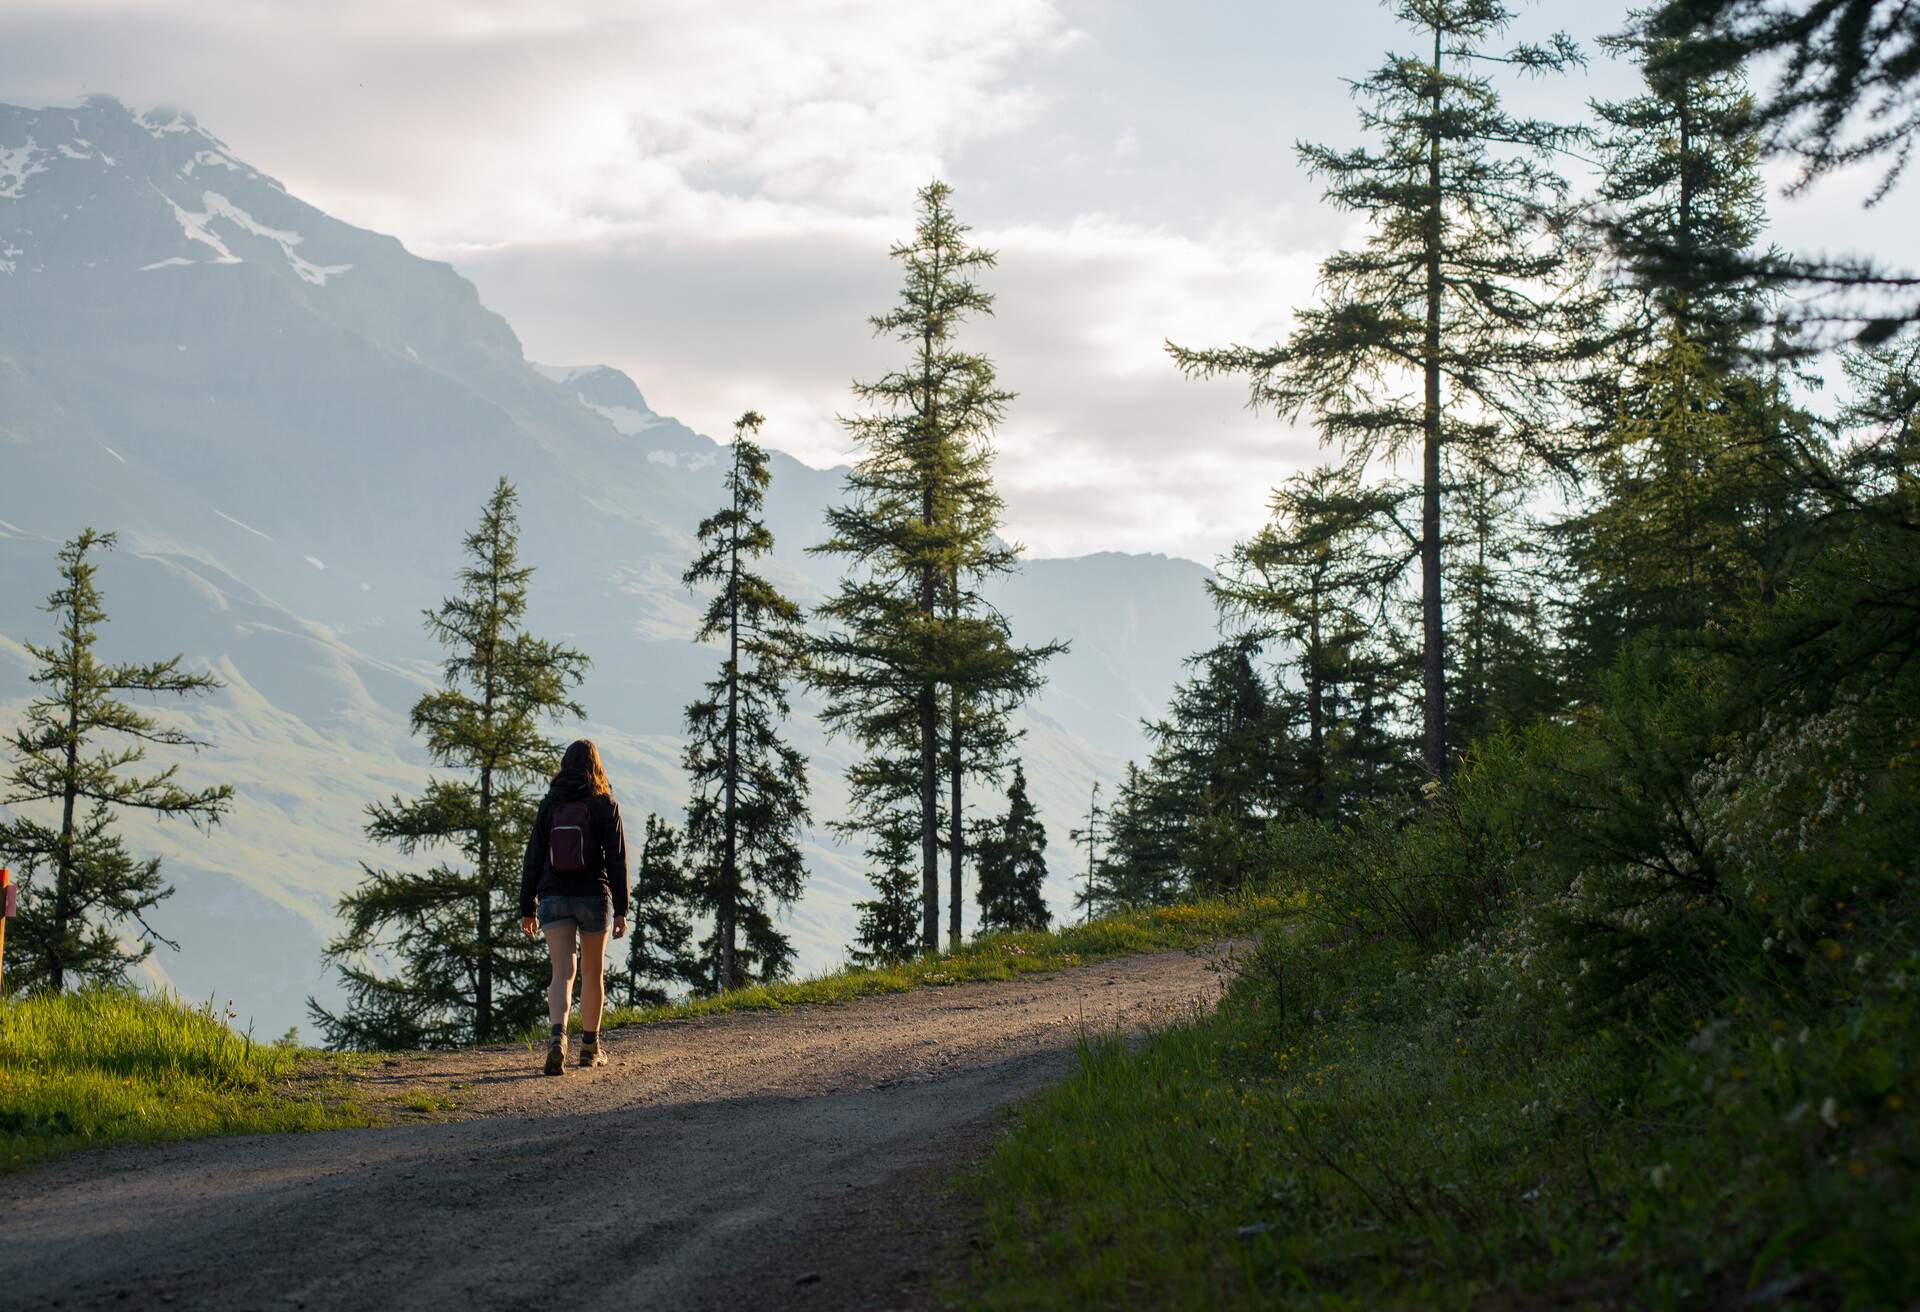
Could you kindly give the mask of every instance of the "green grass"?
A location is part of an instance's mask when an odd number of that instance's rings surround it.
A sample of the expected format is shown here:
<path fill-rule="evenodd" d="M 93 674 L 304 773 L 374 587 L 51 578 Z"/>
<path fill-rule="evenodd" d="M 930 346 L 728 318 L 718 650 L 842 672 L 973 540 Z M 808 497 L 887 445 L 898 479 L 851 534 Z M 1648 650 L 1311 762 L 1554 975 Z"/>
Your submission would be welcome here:
<path fill-rule="evenodd" d="M 1110 1041 L 1085 1048 L 1076 1075 L 1026 1109 L 972 1182 L 984 1214 L 983 1248 L 960 1304 L 979 1308 L 1464 1307 L 1910 1306 L 1920 1290 L 1920 1139 L 1914 1115 L 1920 1039 L 1920 959 L 1840 1006 L 1793 1016 L 1756 1014 L 1733 997 L 1681 1033 L 1631 1035 L 1539 1019 L 1540 1008 L 1463 1005 L 1437 969 L 1390 943 L 1330 947 L 1308 933 L 1272 936 L 1215 1016 L 1162 1033 L 1131 1049 Z"/>
<path fill-rule="evenodd" d="M 1091 922 L 1040 933 L 1010 933 L 980 936 L 958 951 L 884 968 L 851 967 L 814 979 L 747 988 L 659 1007 L 613 1007 L 603 1021 L 603 1029 L 730 1012 L 780 1010 L 796 1006 L 844 1004 L 859 997 L 906 992 L 919 987 L 1008 980 L 1027 974 L 1054 972 L 1091 961 L 1125 955 L 1205 946 L 1228 938 L 1254 936 L 1289 913 L 1291 904 L 1277 898 L 1251 895 L 1112 915 Z"/>
<path fill-rule="evenodd" d="M 321 1055 L 287 1045 L 262 1044 L 231 1031 L 215 1012 L 123 989 L 90 989 L 61 995 L 34 995 L 0 1002 L 0 1171 L 15 1169 L 75 1148 L 131 1140 L 168 1140 L 229 1133 L 308 1130 L 369 1123 L 366 1116 L 337 1096 L 337 1090 L 312 1076 Z"/>

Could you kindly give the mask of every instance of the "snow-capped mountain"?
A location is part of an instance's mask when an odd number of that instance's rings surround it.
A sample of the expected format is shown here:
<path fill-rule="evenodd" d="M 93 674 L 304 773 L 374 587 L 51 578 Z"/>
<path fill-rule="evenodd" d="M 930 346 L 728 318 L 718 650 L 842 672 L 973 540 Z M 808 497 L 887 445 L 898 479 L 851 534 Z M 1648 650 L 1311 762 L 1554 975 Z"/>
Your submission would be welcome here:
<path fill-rule="evenodd" d="M 0 108 L 0 729 L 27 697 L 25 641 L 47 637 L 54 549 L 85 525 L 122 533 L 100 576 L 112 618 L 101 645 L 108 656 L 183 652 L 218 669 L 228 688 L 200 707 L 163 710 L 216 742 L 183 771 L 239 787 L 233 818 L 213 833 L 135 827 L 134 841 L 164 856 L 179 894 L 160 909 L 160 927 L 184 947 L 155 957 L 160 974 L 190 995 L 232 997 L 265 1033 L 297 1021 L 305 995 L 330 992 L 317 955 L 361 861 L 394 862 L 359 835 L 366 801 L 420 785 L 425 759 L 406 734 L 406 709 L 436 671 L 418 614 L 448 592 L 464 534 L 499 475 L 520 487 L 524 553 L 537 568 L 532 625 L 587 650 L 596 663 L 582 695 L 631 813 L 677 814 L 685 792 L 677 768 L 681 709 L 712 670 L 715 655 L 689 642 L 697 601 L 679 585 L 697 521 L 719 503 L 720 446 L 649 407 L 632 379 L 613 369 L 532 366 L 513 333 L 451 266 L 411 256 L 396 239 L 354 227 L 303 203 L 184 114 L 95 98 L 71 109 Z M 1032 561 L 997 597 L 1024 638 L 1072 641 L 1028 717 L 1027 770 L 1054 837 L 1054 906 L 1064 911 L 1072 859 L 1064 838 L 1089 784 L 1141 749 L 1137 718 L 1158 712 L 1187 652 L 1205 643 L 1211 621 L 1197 565 L 1154 555 Z M 768 518 L 780 545 L 772 571 L 803 601 L 832 584 L 834 562 L 806 555 L 843 475 L 776 455 Z M 839 961 L 865 884 L 854 853 L 823 836 L 809 848 L 813 884 L 792 918 L 805 970 Z M 815 762 L 815 817 L 837 814 L 845 746 L 826 742 L 803 706 L 792 732 Z"/>

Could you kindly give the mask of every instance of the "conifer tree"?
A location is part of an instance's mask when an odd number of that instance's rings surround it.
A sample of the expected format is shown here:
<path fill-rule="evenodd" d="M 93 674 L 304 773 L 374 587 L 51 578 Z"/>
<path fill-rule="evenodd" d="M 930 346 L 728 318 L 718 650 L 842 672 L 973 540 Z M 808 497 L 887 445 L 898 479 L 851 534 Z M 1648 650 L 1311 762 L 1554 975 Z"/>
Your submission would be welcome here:
<path fill-rule="evenodd" d="M 1165 718 L 1145 727 L 1155 747 L 1154 769 L 1184 813 L 1182 861 L 1194 886 L 1203 892 L 1242 887 L 1260 828 L 1277 812 L 1276 765 L 1288 755 L 1283 719 L 1275 711 L 1270 688 L 1253 663 L 1263 638 L 1244 634 L 1188 659 L 1195 674 L 1178 687 Z"/>
<path fill-rule="evenodd" d="M 1133 907 L 1170 904 L 1187 890 L 1182 862 L 1183 822 L 1164 785 L 1129 761 L 1108 816 L 1108 845 L 1093 875 L 1097 901 L 1103 905 Z"/>
<path fill-rule="evenodd" d="M 921 880 L 919 862 L 918 758 L 912 734 L 902 733 L 898 751 L 891 757 L 876 755 L 856 763 L 847 774 L 852 794 L 849 814 L 831 827 L 844 838 L 860 838 L 870 866 L 868 876 L 874 888 L 874 898 L 853 904 L 860 915 L 850 956 L 854 964 L 872 967 L 898 964 L 917 955 L 923 949 Z"/>
<path fill-rule="evenodd" d="M 979 849 L 977 888 L 982 931 L 1021 930 L 1045 931 L 1052 919 L 1044 897 L 1046 833 L 1029 798 L 1022 764 L 1015 762 L 1007 796 L 1008 804 L 1006 814 L 988 825 Z"/>
<path fill-rule="evenodd" d="M 1091 920 L 1107 908 L 1108 903 L 1098 875 L 1106 840 L 1105 826 L 1108 813 L 1100 804 L 1101 784 L 1097 779 L 1091 784 L 1086 825 L 1070 830 L 1070 842 L 1086 850 L 1084 886 L 1075 894 L 1075 906 L 1083 910 L 1085 920 Z"/>
<path fill-rule="evenodd" d="M 1770 134 L 1772 149 L 1798 158 L 1803 170 L 1798 188 L 1836 169 L 1891 155 L 1893 159 L 1869 202 L 1883 198 L 1910 162 L 1913 138 L 1920 133 L 1920 42 L 1910 2 L 1901 0 L 1667 0 L 1636 17 L 1639 27 L 1661 47 L 1656 71 L 1704 78 L 1735 73 L 1756 59 L 1775 58 L 1776 83 L 1753 117 Z"/>
<path fill-rule="evenodd" d="M 876 892 L 873 898 L 853 903 L 859 915 L 851 958 L 855 965 L 875 967 L 899 964 L 917 955 L 920 949 L 920 879 L 916 862 L 917 818 L 909 811 L 896 811 L 885 822 L 868 831 L 866 853 L 872 866 L 869 876 Z"/>
<path fill-rule="evenodd" d="M 338 1047 L 427 1047 L 490 1042 L 518 1032 L 544 1015 L 547 963 L 544 945 L 521 934 L 517 926 L 519 880 L 526 839 L 557 750 L 545 727 L 554 720 L 584 716 L 573 696 L 589 663 L 584 655 L 563 645 L 524 631 L 533 568 L 520 562 L 516 490 L 502 476 L 464 544 L 469 563 L 458 572 L 458 592 L 424 614 L 426 631 L 446 649 L 442 688 L 423 694 L 411 711 L 411 725 L 442 774 L 417 798 L 394 797 L 368 806 L 367 835 L 408 855 L 446 853 L 424 872 L 363 867 L 364 881 L 338 904 L 347 927 L 324 951 L 343 978 L 349 1001 L 338 1016 L 309 999 L 309 1011 L 330 1045 Z"/>
<path fill-rule="evenodd" d="M 944 762 L 949 789 L 946 809 L 949 859 L 949 946 L 955 951 L 961 946 L 966 822 L 963 781 L 971 775 L 995 782 L 1019 733 L 1010 724 L 1010 713 L 1043 686 L 1042 663 L 1067 648 L 1063 642 L 1037 647 L 1015 646 L 1005 617 L 989 608 L 974 588 L 984 575 L 1012 570 L 1019 548 L 993 548 L 990 543 L 971 579 L 950 578 L 949 633 L 956 659 L 947 691 Z M 990 505 L 996 529 L 1000 502 L 997 493 L 980 499 Z"/>
<path fill-rule="evenodd" d="M 1328 819 L 1342 815 L 1358 797 L 1371 792 L 1380 770 L 1403 755 L 1377 686 L 1396 683 L 1402 662 L 1397 607 L 1399 581 L 1418 553 L 1418 535 L 1405 524 L 1401 510 L 1412 494 L 1397 486 L 1363 486 L 1348 469 L 1321 467 L 1295 476 L 1273 492 L 1271 520 L 1251 539 L 1236 546 L 1208 586 L 1224 615 L 1244 620 L 1288 643 L 1299 690 L 1280 692 L 1278 709 L 1304 727 L 1304 740 L 1286 761 L 1275 761 L 1289 809 Z"/>
<path fill-rule="evenodd" d="M 1649 50 L 1649 76 L 1664 79 L 1708 79 L 1739 74 L 1756 61 L 1772 69 L 1774 82 L 1749 115 L 1767 155 L 1797 161 L 1801 173 L 1787 191 L 1801 193 L 1823 176 L 1883 159 L 1889 162 L 1864 204 L 1877 205 L 1895 188 L 1909 164 L 1920 123 L 1920 30 L 1910 0 L 1667 0 L 1637 15 L 1633 35 Z M 1920 318 L 1920 286 L 1910 270 L 1890 269 L 1858 257 L 1786 256 L 1761 251 L 1741 260 L 1750 276 L 1791 286 L 1797 293 L 1785 319 L 1796 329 L 1815 323 L 1842 324 L 1863 347 L 1884 342 Z M 1813 341 L 1796 333 L 1788 340 L 1804 351 Z"/>
<path fill-rule="evenodd" d="M 1547 601 L 1551 570 L 1523 509 L 1528 489 L 1478 478 L 1451 495 L 1447 566 L 1453 579 L 1456 638 L 1449 649 L 1450 705 L 1458 740 L 1468 744 L 1499 728 L 1518 728 L 1564 704 Z"/>
<path fill-rule="evenodd" d="M 153 662 L 104 663 L 93 650 L 107 617 L 90 553 L 114 546 L 116 535 L 87 529 L 56 553 L 61 584 L 42 609 L 58 618 L 57 645 L 23 644 L 36 667 L 28 678 L 46 692 L 30 701 L 11 742 L 15 754 L 0 799 L 16 813 L 0 820 L 0 856 L 23 875 L 18 910 L 9 935 L 8 987 L 62 989 L 70 982 L 116 982 L 150 954 L 155 941 L 177 947 L 148 924 L 147 913 L 174 891 L 163 881 L 159 859 L 134 857 L 114 830 L 116 811 L 135 811 L 211 827 L 226 814 L 234 792 L 228 785 L 191 790 L 177 783 L 175 765 L 145 777 L 126 773 L 145 759 L 147 746 L 197 749 L 207 744 L 119 700 L 116 694 L 201 695 L 222 687 L 217 678 L 182 670 L 183 656 Z M 57 819 L 40 820 L 17 810 L 22 807 L 57 808 Z"/>
<path fill-rule="evenodd" d="M 1608 50 L 1637 59 L 1646 85 L 1638 95 L 1592 106 L 1604 126 L 1597 143 L 1603 171 L 1599 193 L 1607 240 L 1629 276 L 1630 312 L 1624 326 L 1628 360 L 1644 360 L 1675 332 L 1704 346 L 1715 358 L 1726 358 L 1757 323 L 1767 280 L 1752 249 L 1766 222 L 1759 168 L 1760 143 L 1753 119 L 1753 100 L 1739 70 L 1708 75 L 1674 66 L 1660 57 L 1675 44 L 1649 36 L 1641 13 L 1632 31 L 1602 40 Z"/>
<path fill-rule="evenodd" d="M 626 978 L 628 1005 L 637 1006 L 665 1004 L 675 986 L 699 992 L 709 984 L 711 973 L 692 944 L 693 932 L 688 910 L 695 893 L 680 863 L 680 836 L 675 828 L 649 813 L 635 869 L 630 905 Z"/>
<path fill-rule="evenodd" d="M 1710 358 L 1705 347 L 1672 334 L 1664 351 L 1648 363 L 1629 393 L 1631 407 L 1615 425 L 1610 445 L 1596 462 L 1594 492 L 1589 504 L 1554 528 L 1577 578 L 1577 600 L 1571 609 L 1567 634 L 1583 669 L 1603 671 L 1626 642 L 1642 632 L 1697 633 L 1711 621 L 1724 622 L 1742 603 L 1769 599 L 1780 585 L 1796 541 L 1810 529 L 1813 512 L 1801 474 L 1805 454 L 1822 447 L 1810 418 L 1789 403 L 1779 382 L 1746 375 Z"/>
<path fill-rule="evenodd" d="M 1551 167 L 1552 157 L 1580 135 L 1573 129 L 1509 113 L 1478 67 L 1493 62 L 1532 73 L 1563 71 L 1581 58 L 1568 37 L 1499 54 L 1486 49 L 1512 18 L 1501 0 L 1392 0 L 1394 13 L 1423 34 L 1422 54 L 1394 57 L 1358 85 L 1362 122 L 1378 145 L 1347 151 L 1303 144 L 1302 162 L 1327 181 L 1326 200 L 1372 221 L 1365 246 L 1331 256 L 1322 266 L 1322 304 L 1300 311 L 1298 327 L 1282 346 L 1195 351 L 1169 346 L 1188 375 L 1249 374 L 1253 401 L 1289 417 L 1310 410 L 1323 439 L 1364 460 L 1417 455 L 1420 494 L 1422 757 L 1430 777 L 1445 778 L 1448 764 L 1443 505 L 1447 489 L 1478 473 L 1518 472 L 1531 464 L 1572 472 L 1559 402 L 1577 366 L 1604 348 L 1596 295 L 1585 290 L 1588 254 L 1565 235 L 1567 183 Z"/>
<path fill-rule="evenodd" d="M 1044 653 L 1013 648 L 1003 623 L 977 606 L 977 582 L 1012 568 L 1018 551 L 995 537 L 1000 505 L 991 480 L 990 437 L 1012 395 L 998 386 L 990 359 L 961 348 L 957 335 L 969 317 L 991 313 L 993 299 L 973 279 L 994 264 L 994 253 L 972 247 L 949 205 L 950 187 L 937 181 L 920 190 L 914 238 L 891 251 L 905 274 L 899 304 L 871 320 L 875 332 L 906 345 L 910 358 L 899 368 L 853 389 L 869 412 L 844 421 L 862 451 L 846 483 L 847 502 L 828 512 L 829 540 L 812 550 L 846 556 L 849 569 L 838 590 L 818 611 L 827 628 L 814 645 L 813 680 L 825 698 L 829 731 L 850 734 L 870 752 L 891 758 L 908 736 L 919 825 L 922 949 L 937 948 L 939 925 L 938 853 L 943 799 L 956 814 L 950 848 L 957 857 L 965 815 L 951 804 L 961 775 L 991 760 L 985 745 L 968 746 L 968 732 L 993 737 L 1001 707 L 1023 696 Z M 939 795 L 943 763 L 949 773 L 949 798 Z"/>
<path fill-rule="evenodd" d="M 755 440 L 764 420 L 749 411 L 737 421 L 724 484 L 730 501 L 697 529 L 702 551 L 684 574 L 685 585 L 718 584 L 695 640 L 725 642 L 727 656 L 703 698 L 687 707 L 689 740 L 683 760 L 693 789 L 688 808 L 685 845 L 699 904 L 713 916 L 714 981 L 722 990 L 740 987 L 751 976 L 764 982 L 785 975 L 792 959 L 791 946 L 772 921 L 771 907 L 788 905 L 800 895 L 806 877 L 797 834 L 809 819 L 805 759 L 780 736 L 780 725 L 791 713 L 786 688 L 804 654 L 803 612 L 752 566 L 773 550 L 774 540 L 762 517 L 770 475 L 766 453 Z M 742 960 L 742 935 L 749 939 L 750 965 Z"/>

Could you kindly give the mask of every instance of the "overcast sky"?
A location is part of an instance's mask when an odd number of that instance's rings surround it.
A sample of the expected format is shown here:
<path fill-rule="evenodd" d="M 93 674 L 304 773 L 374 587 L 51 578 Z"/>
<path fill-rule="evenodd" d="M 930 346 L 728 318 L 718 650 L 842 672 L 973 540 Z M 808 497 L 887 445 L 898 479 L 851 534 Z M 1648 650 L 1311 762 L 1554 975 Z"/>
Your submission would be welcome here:
<path fill-rule="evenodd" d="M 461 268 L 543 364 L 613 363 L 633 376 L 656 409 L 717 436 L 748 406 L 768 414 L 768 440 L 817 465 L 843 460 L 847 383 L 899 357 L 865 327 L 897 286 L 886 247 L 908 234 L 914 188 L 937 175 L 954 184 L 958 212 L 1002 261 L 987 281 L 1000 303 L 976 336 L 1019 395 L 998 442 L 1011 531 L 1038 554 L 1161 550 L 1210 562 L 1262 519 L 1267 487 L 1316 458 L 1313 434 L 1246 411 L 1241 384 L 1184 382 L 1169 365 L 1161 343 L 1269 342 L 1282 334 L 1326 253 L 1355 234 L 1293 162 L 1294 140 L 1358 141 L 1345 84 L 1409 41 L 1379 5 L 1318 0 L 635 0 L 6 0 L 0 16 L 0 101 L 55 105 L 95 92 L 190 109 L 241 156 L 319 207 Z M 1776 202 L 1775 237 L 1804 249 L 1846 244 L 1905 255 L 1920 224 L 1920 183 L 1864 215 L 1865 177 L 1827 183 L 1806 200 Z M 1567 117 L 1633 83 L 1591 43 L 1624 23 L 1624 3 L 1521 2 L 1516 39 L 1570 30 L 1593 57 L 1585 75 L 1515 88 L 1526 108 Z"/>

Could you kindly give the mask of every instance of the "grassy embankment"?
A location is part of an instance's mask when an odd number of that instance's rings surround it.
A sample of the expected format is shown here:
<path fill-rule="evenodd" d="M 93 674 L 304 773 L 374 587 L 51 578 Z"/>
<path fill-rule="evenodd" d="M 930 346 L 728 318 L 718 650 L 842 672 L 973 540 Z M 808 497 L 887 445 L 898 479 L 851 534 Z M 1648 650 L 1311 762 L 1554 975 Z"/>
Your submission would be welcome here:
<path fill-rule="evenodd" d="M 613 1007 L 602 1025 L 609 1028 L 744 1010 L 779 1010 L 795 1006 L 842 1004 L 864 996 L 905 992 L 919 987 L 1008 980 L 1027 974 L 1055 972 L 1087 962 L 1124 955 L 1201 947 L 1228 939 L 1254 937 L 1287 915 L 1292 904 L 1277 897 L 1242 896 L 1201 901 L 1189 905 L 1124 912 L 1083 924 L 1065 926 L 1043 933 L 1006 933 L 979 936 L 959 950 L 889 967 L 868 969 L 851 967 L 812 979 L 740 989 L 725 994 L 655 1007 Z"/>
<path fill-rule="evenodd" d="M 0 1171 L 15 1170 L 64 1151 L 118 1141 L 182 1139 L 216 1134 L 320 1129 L 369 1123 L 366 1115 L 342 1096 L 340 1088 L 314 1075 L 321 1055 L 289 1045 L 261 1044 L 230 1030 L 217 1012 L 127 990 L 99 989 L 0 1001 Z"/>
<path fill-rule="evenodd" d="M 1909 1307 L 1920 1289 L 1920 1139 L 1912 1109 L 1920 1094 L 1920 952 L 1902 920 L 1867 902 L 1845 905 L 1847 938 L 1826 940 L 1792 990 L 1737 989 L 1698 999 L 1691 1022 L 1587 1027 L 1524 993 L 1540 967 L 1511 929 L 1481 957 L 1521 982 L 1504 1000 L 1472 985 L 1464 953 L 1429 956 L 1387 939 L 1358 943 L 1307 919 L 1297 935 L 1272 935 L 1215 1015 L 1127 1048 L 1106 1042 L 1084 1051 L 1077 1075 L 1027 1109 L 973 1183 L 984 1209 L 985 1245 L 963 1304 L 987 1308 L 1157 1307 Z"/>

